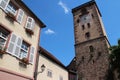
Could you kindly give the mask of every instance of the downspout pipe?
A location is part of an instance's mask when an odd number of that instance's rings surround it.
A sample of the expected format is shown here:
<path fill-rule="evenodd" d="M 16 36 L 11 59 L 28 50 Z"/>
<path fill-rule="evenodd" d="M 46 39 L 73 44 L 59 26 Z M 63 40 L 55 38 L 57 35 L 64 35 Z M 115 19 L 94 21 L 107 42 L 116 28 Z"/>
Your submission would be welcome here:
<path fill-rule="evenodd" d="M 34 76 L 34 80 L 37 80 L 37 74 L 38 70 L 39 58 L 39 54 L 43 53 L 42 52 L 41 49 L 39 52 L 38 50 L 37 56 L 38 54 L 36 61 L 35 69 Z"/>

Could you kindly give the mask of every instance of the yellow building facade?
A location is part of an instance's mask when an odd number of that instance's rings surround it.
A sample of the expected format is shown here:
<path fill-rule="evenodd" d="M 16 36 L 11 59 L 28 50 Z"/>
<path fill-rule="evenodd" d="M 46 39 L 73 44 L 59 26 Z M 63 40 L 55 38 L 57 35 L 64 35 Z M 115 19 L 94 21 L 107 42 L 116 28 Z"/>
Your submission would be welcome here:
<path fill-rule="evenodd" d="M 34 74 L 36 58 L 38 47 L 39 43 L 40 33 L 41 28 L 45 27 L 44 23 L 42 23 L 40 19 L 39 20 L 30 9 L 20 0 L 0 0 L 0 80 L 33 80 L 34 78 Z"/>
<path fill-rule="evenodd" d="M 37 64 L 36 68 L 37 70 L 36 73 L 36 79 L 34 80 L 68 80 L 68 72 L 65 66 L 56 58 L 50 53 L 41 47 L 39 48 L 40 50 L 39 51 L 39 55 L 37 59 L 38 66 Z M 42 67 L 44 64 L 45 69 L 43 70 L 42 71 Z"/>

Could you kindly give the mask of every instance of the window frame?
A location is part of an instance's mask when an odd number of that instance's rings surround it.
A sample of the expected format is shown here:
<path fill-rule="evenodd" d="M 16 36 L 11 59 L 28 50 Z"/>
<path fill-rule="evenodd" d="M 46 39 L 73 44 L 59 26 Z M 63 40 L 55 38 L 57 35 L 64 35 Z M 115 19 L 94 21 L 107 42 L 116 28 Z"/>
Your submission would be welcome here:
<path fill-rule="evenodd" d="M 25 40 L 22 41 L 22 45 L 21 46 L 19 55 L 20 57 L 18 58 L 23 59 L 23 58 L 29 58 L 29 54 L 30 54 L 30 44 L 26 42 Z M 27 44 L 28 50 L 25 50 L 24 48 L 22 48 L 22 46 L 24 42 L 25 44 Z M 23 51 L 28 53 L 26 53 L 26 57 L 23 57 L 23 53 L 21 53 Z M 22 57 L 21 57 L 22 56 Z"/>
<path fill-rule="evenodd" d="M 64 76 L 59 76 L 59 80 L 64 80 L 63 77 Z"/>
<path fill-rule="evenodd" d="M 10 0 L 8 0 L 8 2 L 6 4 L 5 8 L 0 7 L 1 8 L 5 11 L 5 13 L 10 17 L 17 21 L 17 22 L 21 24 L 22 23 L 23 17 L 24 16 L 24 11 L 21 8 L 14 4 L 14 2 Z M 20 10 L 22 10 L 22 14 L 20 14 Z M 5 0 L 1 0 L 0 3 Z M 21 18 L 21 19 L 18 19 L 18 18 Z M 10 4 L 12 4 L 10 5 Z M 16 11 L 14 12 L 14 11 Z M 12 6 L 11 5 L 12 5 Z"/>
<path fill-rule="evenodd" d="M 20 7 L 17 12 L 16 19 L 17 22 L 21 24 L 23 20 L 24 14 L 24 12 Z M 20 10 L 22 13 L 23 14 L 20 14 Z M 19 20 L 19 18 L 20 18 L 20 19 Z"/>
<path fill-rule="evenodd" d="M 90 32 L 86 32 L 85 34 L 85 38 L 88 39 L 90 38 Z"/>
<path fill-rule="evenodd" d="M 5 0 L 0 0 L 0 5 L 2 2 L 5 3 L 5 4 L 4 8 L 3 6 L 0 6 L 0 9 L 1 7 L 4 11 L 5 10 L 7 6 L 10 1 L 11 0 L 8 0 L 6 3 Z"/>
<path fill-rule="evenodd" d="M 90 52 L 94 52 L 94 48 L 91 44 L 89 47 L 89 50 Z"/>
<path fill-rule="evenodd" d="M 35 25 L 35 22 L 33 18 L 29 16 L 28 16 L 26 21 L 25 28 L 28 29 L 33 30 Z M 29 27 L 27 26 L 29 23 L 30 26 Z M 28 20 L 31 19 L 31 22 Z"/>
<path fill-rule="evenodd" d="M 53 75 L 52 70 L 48 69 L 47 72 L 47 76 L 51 78 L 53 77 Z"/>
<path fill-rule="evenodd" d="M 7 53 L 11 54 L 12 56 L 15 56 L 17 59 L 22 60 L 23 58 L 26 58 L 29 61 L 29 63 L 33 64 L 34 61 L 34 53 L 35 53 L 35 48 L 33 46 L 31 46 L 31 44 L 27 43 L 28 42 L 22 39 L 22 38 L 14 33 L 11 33 L 11 36 L 9 42 L 8 42 L 8 46 L 7 46 L 8 48 L 7 48 Z M 22 56 L 22 57 L 20 57 L 22 54 L 21 54 L 21 50 L 23 50 L 22 45 L 23 42 L 25 42 L 28 45 L 28 51 L 27 51 L 26 57 L 24 57 Z M 18 42 L 16 42 L 16 40 L 18 41 L 18 38 L 21 38 L 21 45 L 19 45 L 19 50 L 17 55 L 15 54 L 15 49 L 16 49 L 17 45 L 16 45 Z M 13 50 L 12 52 L 9 51 L 9 47 L 11 43 L 15 45 L 13 47 L 12 50 Z M 14 34 L 16 36 L 15 42 L 14 43 L 13 42 L 11 42 L 11 39 Z M 32 62 L 30 62 L 31 55 L 33 53 L 33 55 L 32 55 Z M 31 50 L 33 51 L 31 52 Z M 32 48 L 31 48 L 32 47 Z M 14 50 L 13 49 L 14 49 Z M 34 50 L 33 49 L 34 49 Z"/>
<path fill-rule="evenodd" d="M 82 30 L 85 30 L 85 25 L 83 23 L 82 28 Z"/>
<path fill-rule="evenodd" d="M 90 28 L 91 26 L 91 24 L 89 23 L 87 23 L 87 27 Z"/>
<path fill-rule="evenodd" d="M 15 16 L 16 16 L 18 11 L 18 7 L 15 5 L 13 5 L 15 4 L 11 1 L 10 0 L 5 9 L 6 14 L 7 13 L 10 13 L 14 15 Z"/>
<path fill-rule="evenodd" d="M 0 30 L 2 29 L 3 29 L 6 34 L 6 38 L 2 36 L 1 35 L 2 34 L 4 34 L 0 31 L 1 33 L 0 35 L 0 38 L 5 40 L 5 42 L 3 44 L 3 49 L 6 49 L 8 42 L 10 37 L 11 31 L 7 29 L 0 24 Z"/>

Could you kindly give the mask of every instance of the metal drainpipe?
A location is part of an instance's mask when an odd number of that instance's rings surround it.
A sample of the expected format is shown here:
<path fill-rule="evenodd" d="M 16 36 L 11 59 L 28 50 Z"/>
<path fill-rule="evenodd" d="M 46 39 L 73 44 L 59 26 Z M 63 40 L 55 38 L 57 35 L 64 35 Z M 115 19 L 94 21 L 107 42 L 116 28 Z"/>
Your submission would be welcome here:
<path fill-rule="evenodd" d="M 37 80 L 37 74 L 38 70 L 39 58 L 39 53 L 40 55 L 42 51 L 40 51 L 42 50 L 38 51 L 37 56 L 38 54 L 36 61 L 35 69 L 34 76 L 34 80 Z"/>

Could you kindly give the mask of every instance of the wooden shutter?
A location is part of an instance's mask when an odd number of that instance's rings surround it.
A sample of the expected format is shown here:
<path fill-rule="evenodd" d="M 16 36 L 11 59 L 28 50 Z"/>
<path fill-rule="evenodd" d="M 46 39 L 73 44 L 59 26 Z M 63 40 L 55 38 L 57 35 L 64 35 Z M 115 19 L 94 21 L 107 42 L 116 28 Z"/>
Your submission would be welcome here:
<path fill-rule="evenodd" d="M 24 15 L 24 11 L 21 9 L 19 9 L 17 17 L 17 21 L 20 23 L 21 23 Z"/>
<path fill-rule="evenodd" d="M 31 28 L 33 31 L 35 24 L 35 23 L 34 19 L 32 19 Z"/>
<path fill-rule="evenodd" d="M 14 55 L 15 45 L 16 39 L 17 41 L 17 36 L 15 34 L 11 34 L 11 37 L 8 45 L 7 52 L 13 55 Z"/>
<path fill-rule="evenodd" d="M 34 57 L 35 49 L 36 48 L 32 47 L 31 46 L 30 51 L 29 63 L 33 64 L 34 61 Z"/>
<path fill-rule="evenodd" d="M 0 0 L 0 9 L 1 7 L 4 11 L 5 9 L 8 4 L 10 0 Z"/>
<path fill-rule="evenodd" d="M 28 16 L 25 28 L 32 30 L 33 30 L 34 26 L 35 23 L 33 18 L 29 17 Z"/>
<path fill-rule="evenodd" d="M 19 37 L 17 37 L 16 44 L 15 43 L 15 48 L 14 55 L 17 57 L 19 57 L 21 48 L 22 43 L 22 39 Z"/>
<path fill-rule="evenodd" d="M 22 39 L 14 34 L 12 34 L 8 45 L 7 51 L 8 53 L 13 55 L 17 57 L 19 57 L 21 47 L 22 43 Z"/>

